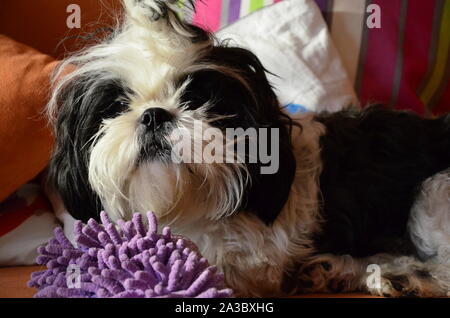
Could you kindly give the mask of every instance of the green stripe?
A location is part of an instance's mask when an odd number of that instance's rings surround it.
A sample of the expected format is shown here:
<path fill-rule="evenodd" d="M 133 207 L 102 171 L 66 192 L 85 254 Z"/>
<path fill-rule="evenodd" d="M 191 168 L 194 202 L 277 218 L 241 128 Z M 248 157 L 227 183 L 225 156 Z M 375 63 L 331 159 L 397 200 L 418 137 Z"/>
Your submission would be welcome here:
<path fill-rule="evenodd" d="M 433 97 L 430 101 L 428 107 L 429 113 L 433 113 L 434 109 L 437 107 L 440 102 L 442 97 L 446 90 L 448 85 L 450 82 L 450 50 L 447 59 L 447 65 L 444 72 L 444 76 L 439 87 Z"/>
<path fill-rule="evenodd" d="M 436 62 L 430 79 L 421 94 L 421 99 L 425 106 L 428 106 L 431 100 L 438 89 L 444 76 L 450 45 L 450 0 L 446 0 L 443 10 L 439 35 L 439 42 L 437 51 Z"/>
<path fill-rule="evenodd" d="M 436 61 L 438 42 L 439 39 L 440 23 L 442 19 L 444 3 L 444 1 L 438 1 L 435 5 L 433 18 L 433 22 L 430 46 L 429 49 L 428 64 L 427 71 L 417 89 L 417 95 L 420 97 L 430 79 L 433 72 Z"/>
<path fill-rule="evenodd" d="M 252 12 L 261 8 L 264 6 L 264 0 L 251 0 L 250 3 L 249 13 L 250 12 Z"/>
<path fill-rule="evenodd" d="M 185 0 L 178 0 L 177 2 L 177 6 L 181 9 L 177 11 L 179 12 L 177 12 L 181 20 L 184 20 L 184 16 L 185 14 L 184 10 Z"/>

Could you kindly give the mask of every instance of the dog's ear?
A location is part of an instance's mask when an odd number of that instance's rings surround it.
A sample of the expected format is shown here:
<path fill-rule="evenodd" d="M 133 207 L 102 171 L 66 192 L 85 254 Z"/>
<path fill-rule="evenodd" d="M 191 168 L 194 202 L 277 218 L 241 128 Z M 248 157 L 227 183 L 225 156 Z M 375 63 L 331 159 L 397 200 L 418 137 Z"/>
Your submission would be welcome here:
<path fill-rule="evenodd" d="M 291 186 L 295 176 L 296 166 L 295 158 L 293 154 L 288 132 L 286 131 L 285 127 L 279 127 L 279 139 L 271 140 L 269 131 L 267 142 L 267 150 L 274 149 L 278 151 L 278 155 L 270 154 L 272 157 L 279 158 L 278 169 L 273 173 L 263 173 L 264 164 L 260 163 L 250 163 L 246 165 L 249 172 L 251 180 L 246 190 L 246 199 L 244 205 L 244 209 L 257 215 L 262 221 L 268 225 L 274 222 L 286 203 L 290 194 Z M 274 147 L 273 142 L 279 142 L 279 147 Z M 258 140 L 265 142 L 264 138 Z"/>
<path fill-rule="evenodd" d="M 103 118 L 107 118 L 118 112 L 123 105 L 114 101 L 122 92 L 120 85 L 114 82 L 106 82 L 93 87 L 88 77 L 78 78 L 67 84 L 58 97 L 58 107 L 54 129 L 55 143 L 52 157 L 49 166 L 48 181 L 59 193 L 67 210 L 74 218 L 85 222 L 90 218 L 98 219 L 102 206 L 99 198 L 91 188 L 88 179 L 88 170 L 90 151 L 93 136 L 97 133 Z"/>
<path fill-rule="evenodd" d="M 271 152 L 270 157 L 278 159 L 277 169 L 272 173 L 264 173 L 264 163 L 260 162 L 260 157 L 257 163 L 248 163 L 247 168 L 250 174 L 251 181 L 248 185 L 245 202 L 243 208 L 257 215 L 264 223 L 269 224 L 273 223 L 287 202 L 296 170 L 296 161 L 293 153 L 291 141 L 291 129 L 294 124 L 291 118 L 282 111 L 277 97 L 266 76 L 267 71 L 256 56 L 248 50 L 233 47 L 234 53 L 225 55 L 239 60 L 233 61 L 234 65 L 238 65 L 249 86 L 252 93 L 256 110 L 254 115 L 259 128 L 266 129 L 267 135 L 262 138 L 261 133 L 258 131 L 258 146 L 259 152 L 264 141 L 266 151 L 278 151 L 277 155 Z M 278 133 L 278 136 L 272 135 Z"/>
<path fill-rule="evenodd" d="M 248 211 L 255 214 L 266 224 L 271 224 L 277 217 L 288 199 L 296 168 L 296 164 L 291 145 L 290 134 L 291 129 L 294 124 L 291 118 L 282 112 L 278 99 L 266 76 L 267 71 L 256 56 L 251 52 L 242 48 L 222 46 L 218 46 L 210 49 L 200 62 L 216 68 L 224 74 L 218 77 L 217 72 L 203 72 L 202 80 L 193 81 L 200 87 L 191 87 L 194 93 L 188 96 L 188 100 L 193 101 L 204 95 L 206 91 L 211 91 L 220 96 L 213 109 L 221 115 L 238 114 L 234 119 L 228 119 L 227 123 L 222 125 L 222 129 L 230 127 L 247 129 L 251 127 L 257 129 L 257 140 L 247 140 L 246 149 L 250 149 L 248 143 L 257 142 L 252 148 L 257 148 L 260 154 L 260 147 L 265 146 L 266 151 L 275 150 L 276 154 L 268 154 L 268 157 L 278 159 L 276 170 L 269 173 L 264 173 L 264 163 L 260 162 L 253 163 L 247 154 L 245 162 L 251 180 L 246 187 L 240 210 Z M 208 95 L 195 104 L 201 104 L 212 98 Z M 266 131 L 266 136 L 262 136 L 261 129 Z M 215 89 L 207 89 L 207 85 L 212 85 Z"/>

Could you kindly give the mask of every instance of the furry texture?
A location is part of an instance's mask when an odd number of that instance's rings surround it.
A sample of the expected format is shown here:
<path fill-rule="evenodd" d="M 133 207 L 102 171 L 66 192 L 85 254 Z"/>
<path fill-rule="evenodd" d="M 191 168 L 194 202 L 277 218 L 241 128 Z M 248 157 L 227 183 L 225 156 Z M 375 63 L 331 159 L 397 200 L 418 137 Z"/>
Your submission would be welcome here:
<path fill-rule="evenodd" d="M 449 215 L 448 186 L 443 176 L 432 176 L 448 168 L 450 163 L 450 125 L 448 116 L 433 120 L 425 120 L 409 113 L 370 108 L 363 112 L 344 112 L 315 116 L 308 114 L 293 119 L 284 114 L 266 77 L 264 68 L 255 55 L 248 51 L 218 43 L 206 32 L 180 21 L 175 13 L 176 7 L 172 1 L 126 0 L 124 20 L 104 42 L 84 50 L 64 61 L 56 75 L 49 113 L 54 120 L 56 145 L 50 168 L 49 180 L 55 185 L 72 216 L 84 220 L 97 215 L 103 205 L 112 218 L 130 218 L 133 211 L 154 210 L 159 221 L 193 240 L 206 258 L 224 272 L 226 281 L 241 296 L 272 296 L 305 291 L 366 290 L 373 293 L 391 295 L 444 295 L 449 282 L 446 277 L 445 256 L 417 259 L 417 252 L 430 256 L 447 243 L 448 230 L 443 227 L 440 235 L 429 235 L 427 230 Z M 205 163 L 175 162 L 186 155 L 201 156 L 198 150 L 209 145 L 194 133 L 197 120 L 204 127 L 224 133 L 228 128 L 254 129 L 254 134 L 244 135 L 245 146 L 258 141 L 258 147 L 274 147 L 279 155 L 279 167 L 274 174 L 261 174 L 262 160 L 252 162 L 246 154 L 243 161 Z M 375 290 L 367 287 L 365 269 L 372 261 L 382 267 L 383 286 Z M 174 143 L 172 133 L 190 136 L 183 144 L 192 148 L 173 157 Z M 223 133 L 214 143 L 235 147 L 240 138 L 229 138 Z M 262 128 L 267 128 L 278 140 L 262 139 Z M 65 68 L 74 63 L 76 71 L 59 79 Z M 431 199 L 443 195 L 438 209 L 430 205 Z M 406 226 L 412 208 L 414 212 L 410 222 L 412 242 Z"/>
<path fill-rule="evenodd" d="M 427 178 L 448 168 L 450 161 L 450 127 L 449 117 L 434 119 L 423 119 L 411 112 L 395 112 L 379 106 L 373 106 L 361 111 L 348 111 L 316 116 L 327 127 L 327 133 L 320 138 L 323 151 L 321 155 L 324 166 L 320 181 L 323 200 L 323 216 L 328 220 L 324 225 L 324 234 L 317 238 L 320 251 L 363 257 L 382 252 L 401 253 L 410 253 L 415 252 L 406 231 L 406 226 L 411 209 L 422 184 Z M 446 200 L 445 196 L 440 200 Z"/>
<path fill-rule="evenodd" d="M 326 133 L 320 137 L 322 169 L 320 177 L 322 229 L 314 239 L 315 253 L 302 262 L 298 270 L 290 276 L 299 277 L 305 291 L 327 292 L 365 290 L 378 295 L 393 296 L 447 296 L 450 287 L 449 240 L 450 194 L 449 190 L 450 140 L 450 124 L 449 115 L 434 119 L 423 119 L 413 113 L 388 110 L 380 106 L 373 106 L 361 111 L 346 111 L 330 114 L 317 115 L 316 119 L 326 127 Z M 366 270 L 371 263 L 380 266 L 381 284 L 379 288 L 368 287 L 367 280 L 369 274 Z"/>
<path fill-rule="evenodd" d="M 419 195 L 416 200 L 412 208 L 408 224 L 409 234 L 416 247 L 420 258 L 426 260 L 434 257 L 439 254 L 439 249 L 450 247 L 450 215 L 449 211 L 450 203 L 450 170 L 448 170 L 437 174 L 429 178 L 424 182 Z"/>
<path fill-rule="evenodd" d="M 230 297 L 233 291 L 223 288 L 223 275 L 216 273 L 216 268 L 209 266 L 206 258 L 201 258 L 193 244 L 180 237 L 172 237 L 169 227 L 164 228 L 161 235 L 157 235 L 157 220 L 152 212 L 147 213 L 148 229 L 144 224 L 141 214 L 134 214 L 132 220 L 127 222 L 121 221 L 118 230 L 112 223 L 105 212 L 101 212 L 102 225 L 91 218 L 86 226 L 79 222 L 75 225 L 77 247 L 73 246 L 64 235 L 61 228 L 55 229 L 55 237 L 44 247 L 39 248 L 38 264 L 47 266 L 46 270 L 33 273 L 28 286 L 38 288 L 37 298 L 57 298 L 62 297 L 89 298 L 113 298 L 194 297 L 204 298 L 217 297 Z"/>

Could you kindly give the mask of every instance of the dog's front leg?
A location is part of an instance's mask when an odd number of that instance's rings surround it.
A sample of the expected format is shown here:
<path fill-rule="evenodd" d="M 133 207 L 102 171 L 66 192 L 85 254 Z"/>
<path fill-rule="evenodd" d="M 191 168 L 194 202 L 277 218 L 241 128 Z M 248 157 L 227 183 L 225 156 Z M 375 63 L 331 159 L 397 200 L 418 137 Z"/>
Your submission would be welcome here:
<path fill-rule="evenodd" d="M 299 293 L 326 293 L 351 292 L 362 289 L 366 275 L 365 269 L 368 261 L 354 258 L 349 255 L 320 254 L 312 257 L 300 267 L 298 276 L 299 282 Z"/>

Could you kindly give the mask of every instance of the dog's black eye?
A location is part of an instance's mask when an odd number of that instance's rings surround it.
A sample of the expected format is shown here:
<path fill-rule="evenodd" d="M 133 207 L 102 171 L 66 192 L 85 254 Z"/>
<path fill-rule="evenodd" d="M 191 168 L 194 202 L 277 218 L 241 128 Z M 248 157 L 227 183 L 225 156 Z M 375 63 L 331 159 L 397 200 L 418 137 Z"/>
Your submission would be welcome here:
<path fill-rule="evenodd" d="M 110 118 L 115 117 L 128 110 L 128 102 L 123 100 L 115 100 L 104 109 L 102 118 Z"/>

